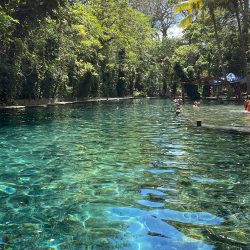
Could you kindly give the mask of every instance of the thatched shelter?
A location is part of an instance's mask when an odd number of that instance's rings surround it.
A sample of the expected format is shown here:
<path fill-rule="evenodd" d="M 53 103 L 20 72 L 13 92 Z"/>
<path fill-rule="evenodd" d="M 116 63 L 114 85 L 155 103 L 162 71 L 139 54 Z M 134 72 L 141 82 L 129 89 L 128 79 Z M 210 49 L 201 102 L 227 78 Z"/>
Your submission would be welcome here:
<path fill-rule="evenodd" d="M 219 99 L 221 95 L 222 96 L 226 96 L 228 100 L 229 99 L 231 98 L 235 99 L 240 100 L 247 95 L 250 95 L 250 74 L 246 77 L 244 78 L 240 76 L 238 76 L 232 73 L 228 73 L 225 80 L 223 77 L 205 77 L 195 81 L 192 83 L 202 87 L 203 91 L 203 96 L 209 98 L 215 98 Z"/>
<path fill-rule="evenodd" d="M 250 74 L 249 74 L 241 80 L 240 83 L 242 86 L 245 86 L 247 94 L 248 95 L 250 95 Z"/>

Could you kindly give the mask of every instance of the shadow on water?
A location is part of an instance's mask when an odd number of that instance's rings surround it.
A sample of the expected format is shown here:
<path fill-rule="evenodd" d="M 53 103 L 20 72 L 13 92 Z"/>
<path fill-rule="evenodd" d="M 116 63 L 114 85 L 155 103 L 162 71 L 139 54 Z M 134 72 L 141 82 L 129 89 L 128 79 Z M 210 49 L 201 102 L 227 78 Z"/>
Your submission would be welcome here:
<path fill-rule="evenodd" d="M 47 107 L 34 107 L 7 109 L 0 109 L 0 126 L 12 126 L 24 124 L 29 125 L 38 125 L 44 123 L 51 122 L 57 120 L 66 119 L 70 117 L 73 118 L 77 118 L 79 114 L 78 109 L 86 111 L 86 118 L 91 117 L 91 112 L 95 113 L 95 110 L 101 107 L 105 110 L 113 109 L 114 106 L 118 107 L 121 105 L 129 105 L 133 103 L 133 100 L 111 100 L 107 102 L 103 101 L 99 101 L 74 104 L 49 106 Z"/>

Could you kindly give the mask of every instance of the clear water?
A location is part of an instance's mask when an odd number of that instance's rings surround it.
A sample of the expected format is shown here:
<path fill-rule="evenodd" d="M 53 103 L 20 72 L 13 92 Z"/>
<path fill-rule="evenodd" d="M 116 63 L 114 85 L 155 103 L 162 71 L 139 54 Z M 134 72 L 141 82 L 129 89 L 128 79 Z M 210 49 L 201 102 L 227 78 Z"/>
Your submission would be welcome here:
<path fill-rule="evenodd" d="M 58 107 L 8 111 L 0 111 L 0 249 L 103 249 L 154 250 L 219 249 L 250 249 L 250 220 L 249 160 L 250 136 L 209 131 L 200 131 L 195 129 L 184 115 L 176 117 L 173 104 L 166 100 L 132 100 L 124 102 L 95 103 L 76 106 Z M 232 116 L 226 112 L 223 118 L 219 115 L 206 118 L 218 122 L 225 117 L 233 123 Z M 245 119 L 249 119 L 245 114 L 236 112 L 240 108 L 232 106 L 235 115 Z M 209 111 L 220 108 L 213 105 L 207 106 L 203 105 L 203 109 Z"/>
<path fill-rule="evenodd" d="M 184 108 L 184 115 L 193 122 L 200 120 L 205 124 L 221 126 L 232 126 L 249 127 L 250 129 L 250 112 L 247 112 L 244 110 L 243 103 L 240 105 L 229 104 L 227 105 L 220 105 L 207 102 L 207 103 L 202 102 L 199 108 L 195 108 L 194 109 L 192 105 L 185 105 Z"/>

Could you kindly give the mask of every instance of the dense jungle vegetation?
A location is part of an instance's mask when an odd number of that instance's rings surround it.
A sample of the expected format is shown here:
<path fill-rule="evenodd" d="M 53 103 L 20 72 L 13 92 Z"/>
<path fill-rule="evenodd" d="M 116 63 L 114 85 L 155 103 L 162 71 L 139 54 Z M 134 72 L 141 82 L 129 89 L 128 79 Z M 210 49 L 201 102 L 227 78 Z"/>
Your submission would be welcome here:
<path fill-rule="evenodd" d="M 107 96 L 146 95 L 165 95 L 169 93 L 175 93 L 180 81 L 190 82 L 199 78 L 209 76 L 223 76 L 227 72 L 243 75 L 248 73 L 249 47 L 249 0 L 191 0 L 183 2 L 175 0 L 85 0 L 0 0 L 0 104 L 7 104 L 14 103 L 16 99 L 33 99 L 63 97 L 72 98 Z M 170 31 L 176 30 L 177 22 L 183 28 L 181 36 L 171 36 Z"/>

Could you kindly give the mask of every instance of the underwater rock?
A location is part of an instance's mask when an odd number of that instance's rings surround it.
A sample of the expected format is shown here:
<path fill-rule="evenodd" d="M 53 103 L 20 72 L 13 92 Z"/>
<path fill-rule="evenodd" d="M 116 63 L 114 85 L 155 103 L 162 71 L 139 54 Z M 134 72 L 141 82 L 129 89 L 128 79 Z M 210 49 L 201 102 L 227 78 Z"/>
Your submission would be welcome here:
<path fill-rule="evenodd" d="M 26 195 L 16 195 L 9 198 L 9 205 L 14 208 L 22 206 L 23 208 L 23 206 L 27 206 L 29 203 L 29 197 Z"/>
<path fill-rule="evenodd" d="M 27 223 L 23 223 L 22 226 L 27 229 L 34 230 L 38 230 L 39 229 L 39 225 L 37 224 Z"/>
<path fill-rule="evenodd" d="M 223 230 L 214 228 L 213 229 L 209 228 L 211 229 L 204 229 L 205 234 L 207 235 L 209 239 L 214 240 L 215 240 L 218 242 L 220 242 L 220 244 L 226 246 L 230 245 L 231 246 L 235 248 L 233 249 L 245 249 L 247 250 L 250 244 L 249 237 L 248 238 L 249 233 L 244 230 L 239 228 L 229 232 L 227 230 Z"/>
<path fill-rule="evenodd" d="M 0 245 L 3 244 L 9 244 L 11 240 L 10 239 L 7 235 L 0 235 Z"/>

